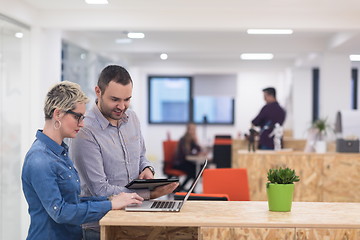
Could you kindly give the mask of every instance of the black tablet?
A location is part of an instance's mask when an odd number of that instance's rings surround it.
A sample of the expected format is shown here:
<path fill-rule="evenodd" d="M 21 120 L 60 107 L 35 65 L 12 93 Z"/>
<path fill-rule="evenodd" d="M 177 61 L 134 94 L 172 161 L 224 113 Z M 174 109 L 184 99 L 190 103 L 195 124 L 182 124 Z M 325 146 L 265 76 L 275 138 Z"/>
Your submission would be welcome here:
<path fill-rule="evenodd" d="M 127 184 L 125 187 L 129 189 L 149 189 L 151 190 L 159 186 L 165 185 L 169 184 L 173 182 L 179 182 L 179 179 L 175 178 L 171 178 L 169 179 L 163 178 L 165 179 L 136 179 Z"/>

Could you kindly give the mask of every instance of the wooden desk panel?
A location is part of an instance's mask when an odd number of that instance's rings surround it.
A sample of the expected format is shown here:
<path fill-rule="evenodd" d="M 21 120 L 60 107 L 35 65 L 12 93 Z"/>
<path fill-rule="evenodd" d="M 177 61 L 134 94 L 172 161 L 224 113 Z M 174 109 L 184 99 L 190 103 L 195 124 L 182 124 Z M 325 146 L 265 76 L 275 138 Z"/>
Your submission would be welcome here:
<path fill-rule="evenodd" d="M 296 139 L 285 137 L 283 140 L 283 148 L 288 148 L 293 150 L 294 151 L 302 151 L 305 149 L 306 143 L 306 139 Z M 236 150 L 248 150 L 248 141 L 245 139 L 234 139 L 233 138 L 232 143 L 235 147 L 233 148 Z M 258 145 L 258 141 L 256 141 L 255 144 L 256 147 Z"/>
<path fill-rule="evenodd" d="M 293 152 L 264 152 L 250 153 L 238 151 L 237 156 L 233 159 L 232 168 L 247 168 L 249 181 L 250 193 L 250 200 L 261 201 L 267 200 L 266 193 L 267 172 L 269 168 L 287 167 L 295 169 L 300 178 L 300 182 L 295 183 L 294 201 L 314 201 L 337 202 L 360 202 L 360 179 L 358 175 L 360 171 L 360 154 L 340 153 L 328 153 L 324 154 Z"/>
<path fill-rule="evenodd" d="M 360 229 L 312 229 L 296 228 L 296 240 L 325 240 L 323 239 L 330 240 L 356 240 L 360 239 Z"/>
<path fill-rule="evenodd" d="M 322 180 L 323 197 L 324 201 L 341 202 L 360 202 L 360 154 L 336 154 L 334 155 L 328 154 L 324 156 L 322 174 Z"/>
<path fill-rule="evenodd" d="M 295 228 L 230 228 L 222 227 L 218 228 L 212 227 L 203 227 L 200 231 L 200 235 L 202 240 L 226 239 L 227 240 L 248 239 L 252 239 L 256 240 L 261 239 L 272 240 L 276 239 L 287 240 L 295 240 Z"/>
<path fill-rule="evenodd" d="M 300 139 L 284 138 L 283 143 L 283 149 L 294 152 L 304 152 L 304 151 L 306 144 L 306 140 L 304 139 Z M 239 150 L 243 150 L 247 152 L 248 150 L 248 141 L 244 139 L 233 139 L 232 144 L 232 159 L 236 159 Z M 333 140 L 333 142 L 328 142 L 327 145 L 327 152 L 330 153 L 335 153 L 336 151 L 336 144 Z M 255 147 L 259 144 L 255 143 Z"/>
<path fill-rule="evenodd" d="M 336 236 L 343 235 L 356 237 L 347 239 L 357 239 L 360 233 L 360 220 L 358 216 L 360 211 L 360 203 L 336 203 L 314 202 L 293 202 L 292 212 L 270 212 L 266 201 L 260 202 L 249 201 L 245 202 L 188 201 L 180 213 L 163 213 L 111 211 L 100 220 L 101 240 L 112 239 L 235 239 L 241 239 L 241 236 L 247 236 L 247 239 L 273 239 L 272 237 L 283 239 L 294 239 L 295 235 L 302 239 L 314 239 L 310 236 Z M 134 235 L 138 238 L 128 238 Z"/>
<path fill-rule="evenodd" d="M 104 227 L 101 227 L 101 239 L 116 240 L 124 239 L 125 240 L 140 240 L 144 239 L 149 240 L 167 240 L 171 239 L 181 240 L 198 239 L 199 232 L 199 228 L 195 227 L 167 227 L 139 226 L 108 226 Z"/>

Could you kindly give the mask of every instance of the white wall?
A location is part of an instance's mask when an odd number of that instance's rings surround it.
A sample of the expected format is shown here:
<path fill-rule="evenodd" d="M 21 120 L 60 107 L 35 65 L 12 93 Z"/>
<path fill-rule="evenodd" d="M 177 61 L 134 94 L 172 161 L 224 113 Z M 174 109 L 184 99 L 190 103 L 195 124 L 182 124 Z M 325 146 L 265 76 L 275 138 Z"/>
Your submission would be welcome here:
<path fill-rule="evenodd" d="M 31 74 L 30 78 L 31 84 L 30 93 L 31 111 L 34 116 L 40 116 L 30 118 L 31 123 L 31 127 L 33 130 L 42 127 L 44 122 L 43 111 L 43 106 L 46 93 L 52 85 L 60 81 L 61 77 L 61 31 L 44 29 L 39 27 L 32 27 L 31 32 Z"/>
<path fill-rule="evenodd" d="M 342 54 L 334 54 L 330 53 L 324 55 L 322 63 L 320 67 L 320 118 L 328 118 L 331 124 L 335 123 L 336 113 L 340 110 L 347 110 L 351 108 L 351 89 L 350 85 L 351 73 L 351 63 L 349 59 L 348 55 Z"/>
<path fill-rule="evenodd" d="M 247 132 L 250 127 L 250 123 L 253 118 L 257 115 L 265 103 L 262 90 L 267 87 L 275 87 L 277 91 L 277 98 L 281 106 L 285 106 L 285 97 L 287 94 L 283 86 L 285 85 L 283 75 L 285 72 L 280 72 L 268 70 L 263 71 L 251 72 L 253 71 L 245 72 L 245 71 L 238 74 L 238 90 L 236 102 L 237 102 L 237 110 L 236 114 L 237 122 L 237 126 L 242 132 L 246 131 Z"/>
<path fill-rule="evenodd" d="M 23 96 L 23 106 L 26 111 L 23 116 L 24 128 L 22 144 L 21 143 L 22 161 L 23 161 L 26 154 L 35 138 L 36 129 L 43 129 L 44 119 L 43 107 L 46 93 L 52 85 L 60 81 L 61 63 L 61 32 L 57 30 L 48 30 L 37 27 L 33 27 L 30 32 L 30 56 L 27 58 L 30 63 L 29 75 L 24 77 L 26 80 L 26 85 L 22 86 L 25 88 L 26 95 Z M 30 222 L 29 216 L 27 211 L 28 207 L 24 197 L 22 197 L 21 210 L 21 239 L 26 239 L 28 228 Z"/>
<path fill-rule="evenodd" d="M 42 108 L 43 108 L 45 94 L 51 85 L 60 81 L 61 59 L 61 30 L 45 29 L 40 27 L 35 24 L 38 13 L 30 6 L 23 2 L 10 0 L 2 0 L 0 5 L 1 13 L 22 23 L 30 26 L 30 31 L 24 31 L 24 40 L 25 44 L 21 46 L 21 61 L 15 64 L 13 72 L 9 72 L 9 76 L 21 76 L 11 83 L 21 82 L 23 84 L 18 88 L 22 95 L 17 98 L 15 103 L 11 106 L 17 113 L 8 115 L 15 119 L 21 117 L 21 130 L 16 134 L 21 134 L 20 150 L 21 158 L 19 168 L 16 172 L 20 174 L 25 155 L 34 139 L 36 130 L 42 128 L 44 120 Z M 10 221 L 7 225 L 7 229 L 2 234 L 9 232 L 19 234 L 21 239 L 26 239 L 29 223 L 29 216 L 27 210 L 28 206 L 20 189 L 19 193 L 21 196 L 20 205 L 17 206 L 20 212 L 20 217 L 15 209 L 7 208 L 2 203 L 3 211 L 8 212 L 15 217 L 18 221 Z M 21 189 L 20 182 L 13 181 L 13 188 Z M 0 170 L 11 173 L 9 169 L 0 169 Z M 20 181 L 20 176 L 14 176 L 14 177 Z M 6 234 L 4 239 L 10 238 Z M 16 106 L 21 103 L 21 107 Z M 17 197 L 13 194 L 12 197 Z"/>
<path fill-rule="evenodd" d="M 294 128 L 293 129 L 293 134 L 294 138 L 301 139 L 306 138 L 306 130 L 311 126 L 312 120 L 312 71 L 309 69 L 293 69 L 293 77 L 292 81 L 293 83 L 292 100 L 293 120 L 292 118 Z"/>

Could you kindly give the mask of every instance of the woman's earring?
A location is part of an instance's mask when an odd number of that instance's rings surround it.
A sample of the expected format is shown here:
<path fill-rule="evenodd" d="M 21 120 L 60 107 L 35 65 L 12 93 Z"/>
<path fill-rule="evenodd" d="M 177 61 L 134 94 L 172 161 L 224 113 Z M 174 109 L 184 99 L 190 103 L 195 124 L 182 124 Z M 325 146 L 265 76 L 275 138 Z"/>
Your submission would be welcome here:
<path fill-rule="evenodd" d="M 59 128 L 60 130 L 61 125 L 61 121 L 57 120 L 56 120 L 54 124 L 54 129 L 58 130 Z"/>

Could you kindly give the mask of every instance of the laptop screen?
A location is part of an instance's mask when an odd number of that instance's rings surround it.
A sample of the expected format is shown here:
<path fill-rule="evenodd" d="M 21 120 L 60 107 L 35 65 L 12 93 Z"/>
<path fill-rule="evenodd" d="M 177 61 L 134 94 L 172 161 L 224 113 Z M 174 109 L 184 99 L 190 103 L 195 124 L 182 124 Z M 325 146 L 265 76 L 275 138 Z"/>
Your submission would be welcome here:
<path fill-rule="evenodd" d="M 201 170 L 198 174 L 190 188 L 184 199 L 183 204 L 186 202 L 189 197 L 191 193 L 195 187 L 201 176 L 207 165 L 208 160 L 206 158 L 204 162 Z"/>

